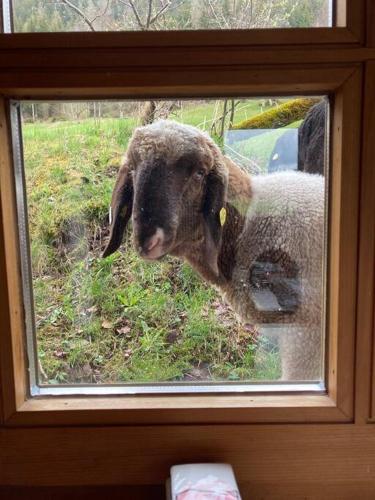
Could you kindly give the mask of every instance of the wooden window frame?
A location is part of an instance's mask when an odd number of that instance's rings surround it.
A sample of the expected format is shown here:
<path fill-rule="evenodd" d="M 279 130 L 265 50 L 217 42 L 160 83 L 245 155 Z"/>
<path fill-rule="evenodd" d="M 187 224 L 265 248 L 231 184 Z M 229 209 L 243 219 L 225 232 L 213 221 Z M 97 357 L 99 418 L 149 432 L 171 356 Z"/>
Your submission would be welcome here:
<path fill-rule="evenodd" d="M 366 214 L 363 219 L 362 234 L 363 243 L 362 248 L 363 253 L 361 263 L 372 260 L 373 266 L 369 269 L 363 264 L 359 271 L 363 274 L 363 281 L 367 286 L 359 300 L 360 308 L 358 314 L 361 319 L 362 309 L 366 311 L 366 307 L 371 308 L 375 301 L 375 277 L 374 273 L 375 251 L 375 222 L 374 224 L 375 204 L 374 188 L 375 184 L 375 171 L 373 163 L 375 151 L 375 61 L 371 61 L 367 66 L 366 71 L 366 95 L 364 120 L 366 129 L 368 129 L 370 137 L 366 143 L 363 152 L 368 170 L 365 175 L 369 182 L 364 187 L 362 195 L 363 210 Z M 370 328 L 373 332 L 373 344 L 367 347 L 371 350 L 372 347 L 372 367 L 371 402 L 370 419 L 375 424 L 375 398 L 374 394 L 375 388 L 375 307 L 372 317 L 365 315 L 362 320 L 361 328 Z M 373 45 L 375 48 L 375 39 Z"/>
<path fill-rule="evenodd" d="M 238 45 L 248 45 L 250 36 L 252 45 L 272 45 L 277 38 L 278 44 L 289 44 L 300 43 L 307 44 L 316 43 L 320 44 L 327 43 L 364 43 L 365 32 L 362 28 L 365 21 L 366 3 L 372 0 L 331 0 L 333 4 L 332 10 L 333 26 L 321 28 L 295 28 L 275 29 L 263 28 L 247 30 L 246 29 L 230 30 L 225 29 L 219 30 L 196 30 L 182 31 L 178 30 L 170 31 L 149 32 L 145 38 L 141 31 L 129 32 L 112 32 L 114 39 L 118 39 L 123 44 L 123 34 L 126 33 L 126 37 L 131 44 L 158 46 L 172 45 L 179 46 L 185 43 L 181 34 L 188 34 L 189 40 L 189 45 L 217 45 L 219 32 L 220 44 L 229 46 Z M 87 32 L 85 43 L 97 45 L 94 34 Z M 4 0 L 8 5 L 8 11 L 12 14 L 12 0 Z M 0 7 L 0 20 L 3 24 L 1 5 Z M 82 44 L 82 38 L 78 35 L 77 40 Z M 319 32 L 319 37 L 310 31 Z M 35 39 L 34 32 L 29 40 Z M 12 36 L 16 40 L 17 34 Z M 270 32 L 274 32 L 270 38 Z M 22 38 L 26 34 L 20 34 Z"/>
<path fill-rule="evenodd" d="M 245 423 L 258 422 L 350 421 L 353 417 L 354 344 L 355 320 L 356 248 L 342 245 L 343 241 L 355 241 L 357 232 L 359 171 L 356 167 L 359 161 L 359 144 L 355 132 L 360 126 L 359 102 L 361 97 L 361 69 L 350 65 L 343 68 L 285 69 L 281 72 L 273 69 L 245 70 L 231 71 L 229 76 L 235 83 L 223 82 L 217 86 L 218 76 L 215 71 L 200 70 L 188 76 L 189 86 L 173 76 L 164 76 L 164 84 L 155 92 L 154 87 L 139 89 L 136 95 L 141 99 L 150 96 L 167 97 L 199 95 L 213 97 L 217 95 L 247 95 L 261 92 L 265 95 L 276 95 L 286 91 L 299 94 L 314 93 L 330 93 L 334 98 L 334 110 L 332 124 L 332 136 L 331 213 L 329 223 L 331 239 L 329 262 L 333 263 L 328 274 L 330 294 L 328 298 L 330 317 L 327 325 L 329 333 L 327 387 L 327 394 L 308 394 L 282 395 L 278 394 L 186 395 L 94 397 L 28 397 L 28 380 L 21 375 L 27 373 L 25 365 L 19 360 L 25 360 L 23 319 L 20 313 L 13 320 L 13 345 L 18 347 L 13 353 L 13 368 L 16 390 L 12 399 L 6 398 L 8 405 L 6 423 L 10 425 L 24 425 L 43 414 L 43 422 L 47 425 L 59 415 L 59 421 L 66 424 L 76 422 L 77 413 L 82 422 L 89 424 L 97 422 L 97 409 L 101 408 L 104 414 L 99 418 L 109 423 L 181 423 L 186 421 L 186 410 L 189 410 L 189 422 Z M 1 184 L 7 197 L 2 210 L 9 215 L 3 222 L 5 234 L 10 235 L 17 224 L 12 166 L 12 147 L 9 131 L 4 125 L 2 143 L 7 154 L 3 161 Z M 18 237 L 14 233 L 6 249 L 9 274 L 20 266 Z M 22 310 L 22 285 L 16 274 L 8 283 L 13 312 Z M 340 283 L 341 269 L 345 269 L 346 283 L 345 290 Z M 6 122 L 6 101 L 3 101 L 1 115 Z M 131 96 L 133 91 L 122 88 L 122 95 Z M 45 88 L 44 97 L 56 97 Z M 80 97 L 81 89 L 76 89 L 74 97 Z M 341 366 L 340 358 L 345 360 L 345 367 Z M 219 410 L 212 412 L 211 407 Z"/>
<path fill-rule="evenodd" d="M 374 421 L 375 403 L 371 395 L 375 387 L 374 322 L 374 190 L 375 118 L 373 90 L 375 82 L 375 42 L 370 28 L 375 24 L 375 12 L 371 2 L 349 0 L 337 4 L 346 7 L 346 23 L 338 16 L 339 28 L 299 30 L 257 30 L 235 34 L 232 40 L 224 32 L 218 45 L 214 32 L 200 32 L 182 36 L 177 33 L 113 33 L 0 35 L 0 193 L 1 197 L 0 244 L 0 304 L 2 314 L 0 346 L 0 484 L 161 484 L 171 464 L 183 461 L 216 460 L 233 462 L 239 481 L 251 486 L 249 493 L 261 495 L 269 488 L 297 495 L 307 488 L 319 495 L 321 483 L 332 487 L 340 483 L 344 492 L 369 491 L 375 485 L 371 471 L 364 466 L 372 459 L 375 447 Z M 29 398 L 25 370 L 26 361 L 24 343 L 11 145 L 6 105 L 9 99 L 46 98 L 158 97 L 267 95 L 328 93 L 333 97 L 334 111 L 332 123 L 329 282 L 330 297 L 327 394 L 303 395 L 224 395 L 194 396 Z M 51 460 L 57 446 L 60 459 Z M 96 451 L 94 468 L 90 452 Z M 16 466 L 22 454 L 22 468 Z M 356 477 L 348 484 L 347 477 Z"/>

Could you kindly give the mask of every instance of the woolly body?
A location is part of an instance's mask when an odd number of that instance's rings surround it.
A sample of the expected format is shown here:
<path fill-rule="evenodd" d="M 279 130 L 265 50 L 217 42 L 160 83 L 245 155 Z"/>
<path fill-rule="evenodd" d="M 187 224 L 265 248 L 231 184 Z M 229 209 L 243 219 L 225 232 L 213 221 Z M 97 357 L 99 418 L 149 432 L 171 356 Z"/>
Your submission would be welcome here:
<path fill-rule="evenodd" d="M 223 288 L 223 293 L 227 301 L 232 305 L 243 321 L 263 324 L 284 324 L 283 328 L 279 328 L 279 342 L 281 351 L 283 379 L 292 380 L 301 380 L 318 379 L 321 375 L 321 329 L 323 281 L 324 190 L 324 180 L 321 176 L 295 172 L 284 172 L 260 176 L 255 176 L 251 178 L 252 197 L 242 232 L 237 241 L 236 259 L 231 280 Z M 260 312 L 254 302 L 253 286 L 251 282 L 251 268 L 255 262 L 268 260 L 279 263 L 285 273 L 290 275 L 299 285 L 298 307 L 294 313 L 287 314 L 283 312 Z M 260 330 L 267 333 L 267 326 Z"/>
<path fill-rule="evenodd" d="M 130 142 L 124 164 L 119 173 L 112 197 L 112 211 L 114 215 L 109 242 L 103 255 L 107 256 L 119 247 L 125 227 L 132 213 L 134 245 L 143 258 L 157 258 L 168 253 L 184 259 L 196 269 L 204 279 L 218 288 L 243 321 L 257 324 L 261 333 L 266 333 L 277 324 L 282 363 L 282 378 L 289 380 L 312 380 L 321 378 L 321 349 L 323 278 L 324 191 L 324 177 L 298 172 L 286 172 L 250 177 L 224 155 L 208 135 L 193 127 L 165 120 L 136 129 Z M 219 218 L 224 206 L 226 210 L 226 220 L 223 226 Z M 264 296 L 272 299 L 264 306 Z"/>

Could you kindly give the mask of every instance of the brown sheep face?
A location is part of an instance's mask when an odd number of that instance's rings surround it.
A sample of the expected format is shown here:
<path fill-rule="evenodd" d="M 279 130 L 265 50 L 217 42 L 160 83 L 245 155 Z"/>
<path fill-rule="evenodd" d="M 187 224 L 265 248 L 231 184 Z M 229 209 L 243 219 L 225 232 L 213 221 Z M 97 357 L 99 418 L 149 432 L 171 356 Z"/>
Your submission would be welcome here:
<path fill-rule="evenodd" d="M 139 254 L 144 258 L 153 260 L 157 259 L 179 247 L 194 237 L 201 218 L 202 195 L 204 191 L 207 171 L 197 155 L 191 153 L 184 155 L 177 159 L 159 158 L 145 162 L 137 166 L 133 173 L 133 183 L 134 195 L 132 220 L 134 245 Z"/>
<path fill-rule="evenodd" d="M 119 247 L 127 222 L 132 219 L 134 245 L 139 255 L 146 259 L 157 260 L 168 253 L 183 256 L 194 246 L 202 254 L 198 257 L 207 262 L 207 266 L 217 273 L 217 259 L 222 231 L 219 214 L 225 203 L 227 184 L 227 170 L 220 162 L 221 154 L 209 138 L 196 129 L 172 122 L 165 121 L 137 129 L 131 141 L 127 152 L 125 164 L 120 170 L 113 193 L 111 207 L 113 217 L 110 238 L 103 256 L 109 255 Z"/>

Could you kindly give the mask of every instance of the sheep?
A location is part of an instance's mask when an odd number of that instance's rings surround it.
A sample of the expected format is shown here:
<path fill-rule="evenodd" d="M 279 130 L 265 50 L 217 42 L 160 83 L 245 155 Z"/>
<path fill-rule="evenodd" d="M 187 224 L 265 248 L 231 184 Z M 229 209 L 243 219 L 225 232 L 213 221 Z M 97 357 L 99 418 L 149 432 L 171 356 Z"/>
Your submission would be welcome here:
<path fill-rule="evenodd" d="M 325 155 L 325 139 L 326 125 L 327 105 L 324 99 L 311 108 L 298 129 L 298 170 L 309 173 L 324 175 Z"/>
<path fill-rule="evenodd" d="M 313 174 L 317 174 L 324 175 L 325 155 L 325 141 L 327 104 L 323 100 L 311 107 L 298 129 L 290 129 L 277 139 L 275 146 L 271 154 L 268 166 L 268 171 L 273 172 L 285 170 L 297 170 Z"/>
<path fill-rule="evenodd" d="M 282 172 L 251 177 L 223 154 L 210 137 L 196 128 L 167 120 L 163 120 L 136 129 L 131 139 L 112 194 L 111 208 L 112 220 L 109 239 L 102 257 L 110 255 L 120 246 L 127 223 L 132 219 L 134 247 L 143 259 L 157 260 L 168 254 L 187 261 L 204 279 L 218 289 L 242 321 L 257 324 L 260 332 L 264 334 L 278 332 L 282 367 L 282 380 L 319 380 L 321 376 L 321 328 L 323 275 L 324 193 L 324 177 L 298 172 Z"/>
<path fill-rule="evenodd" d="M 270 156 L 268 167 L 268 173 L 287 170 L 297 170 L 298 144 L 298 133 L 296 129 L 289 129 L 281 135 L 277 140 Z"/>

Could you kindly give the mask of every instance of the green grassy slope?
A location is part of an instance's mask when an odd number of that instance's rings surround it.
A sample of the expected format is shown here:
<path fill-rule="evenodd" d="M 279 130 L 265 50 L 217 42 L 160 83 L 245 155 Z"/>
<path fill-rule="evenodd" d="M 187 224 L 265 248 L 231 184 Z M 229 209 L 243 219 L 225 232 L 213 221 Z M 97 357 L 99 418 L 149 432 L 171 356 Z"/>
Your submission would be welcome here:
<path fill-rule="evenodd" d="M 239 326 L 230 310 L 211 287 L 207 286 L 189 267 L 170 257 L 161 263 L 146 263 L 136 256 L 128 237 L 120 251 L 105 259 L 100 259 L 100 251 L 108 231 L 106 219 L 116 173 L 135 124 L 135 118 L 47 123 L 26 124 L 23 129 L 37 332 L 38 352 L 47 383 L 157 381 L 180 380 L 190 381 L 208 379 L 273 379 L 279 376 L 279 356 L 271 349 L 260 350 L 255 361 L 254 351 L 257 341 L 253 326 Z M 173 118 L 195 125 L 206 123 L 208 128 L 213 104 L 178 110 Z M 257 104 L 251 103 L 254 112 L 258 112 Z"/>

